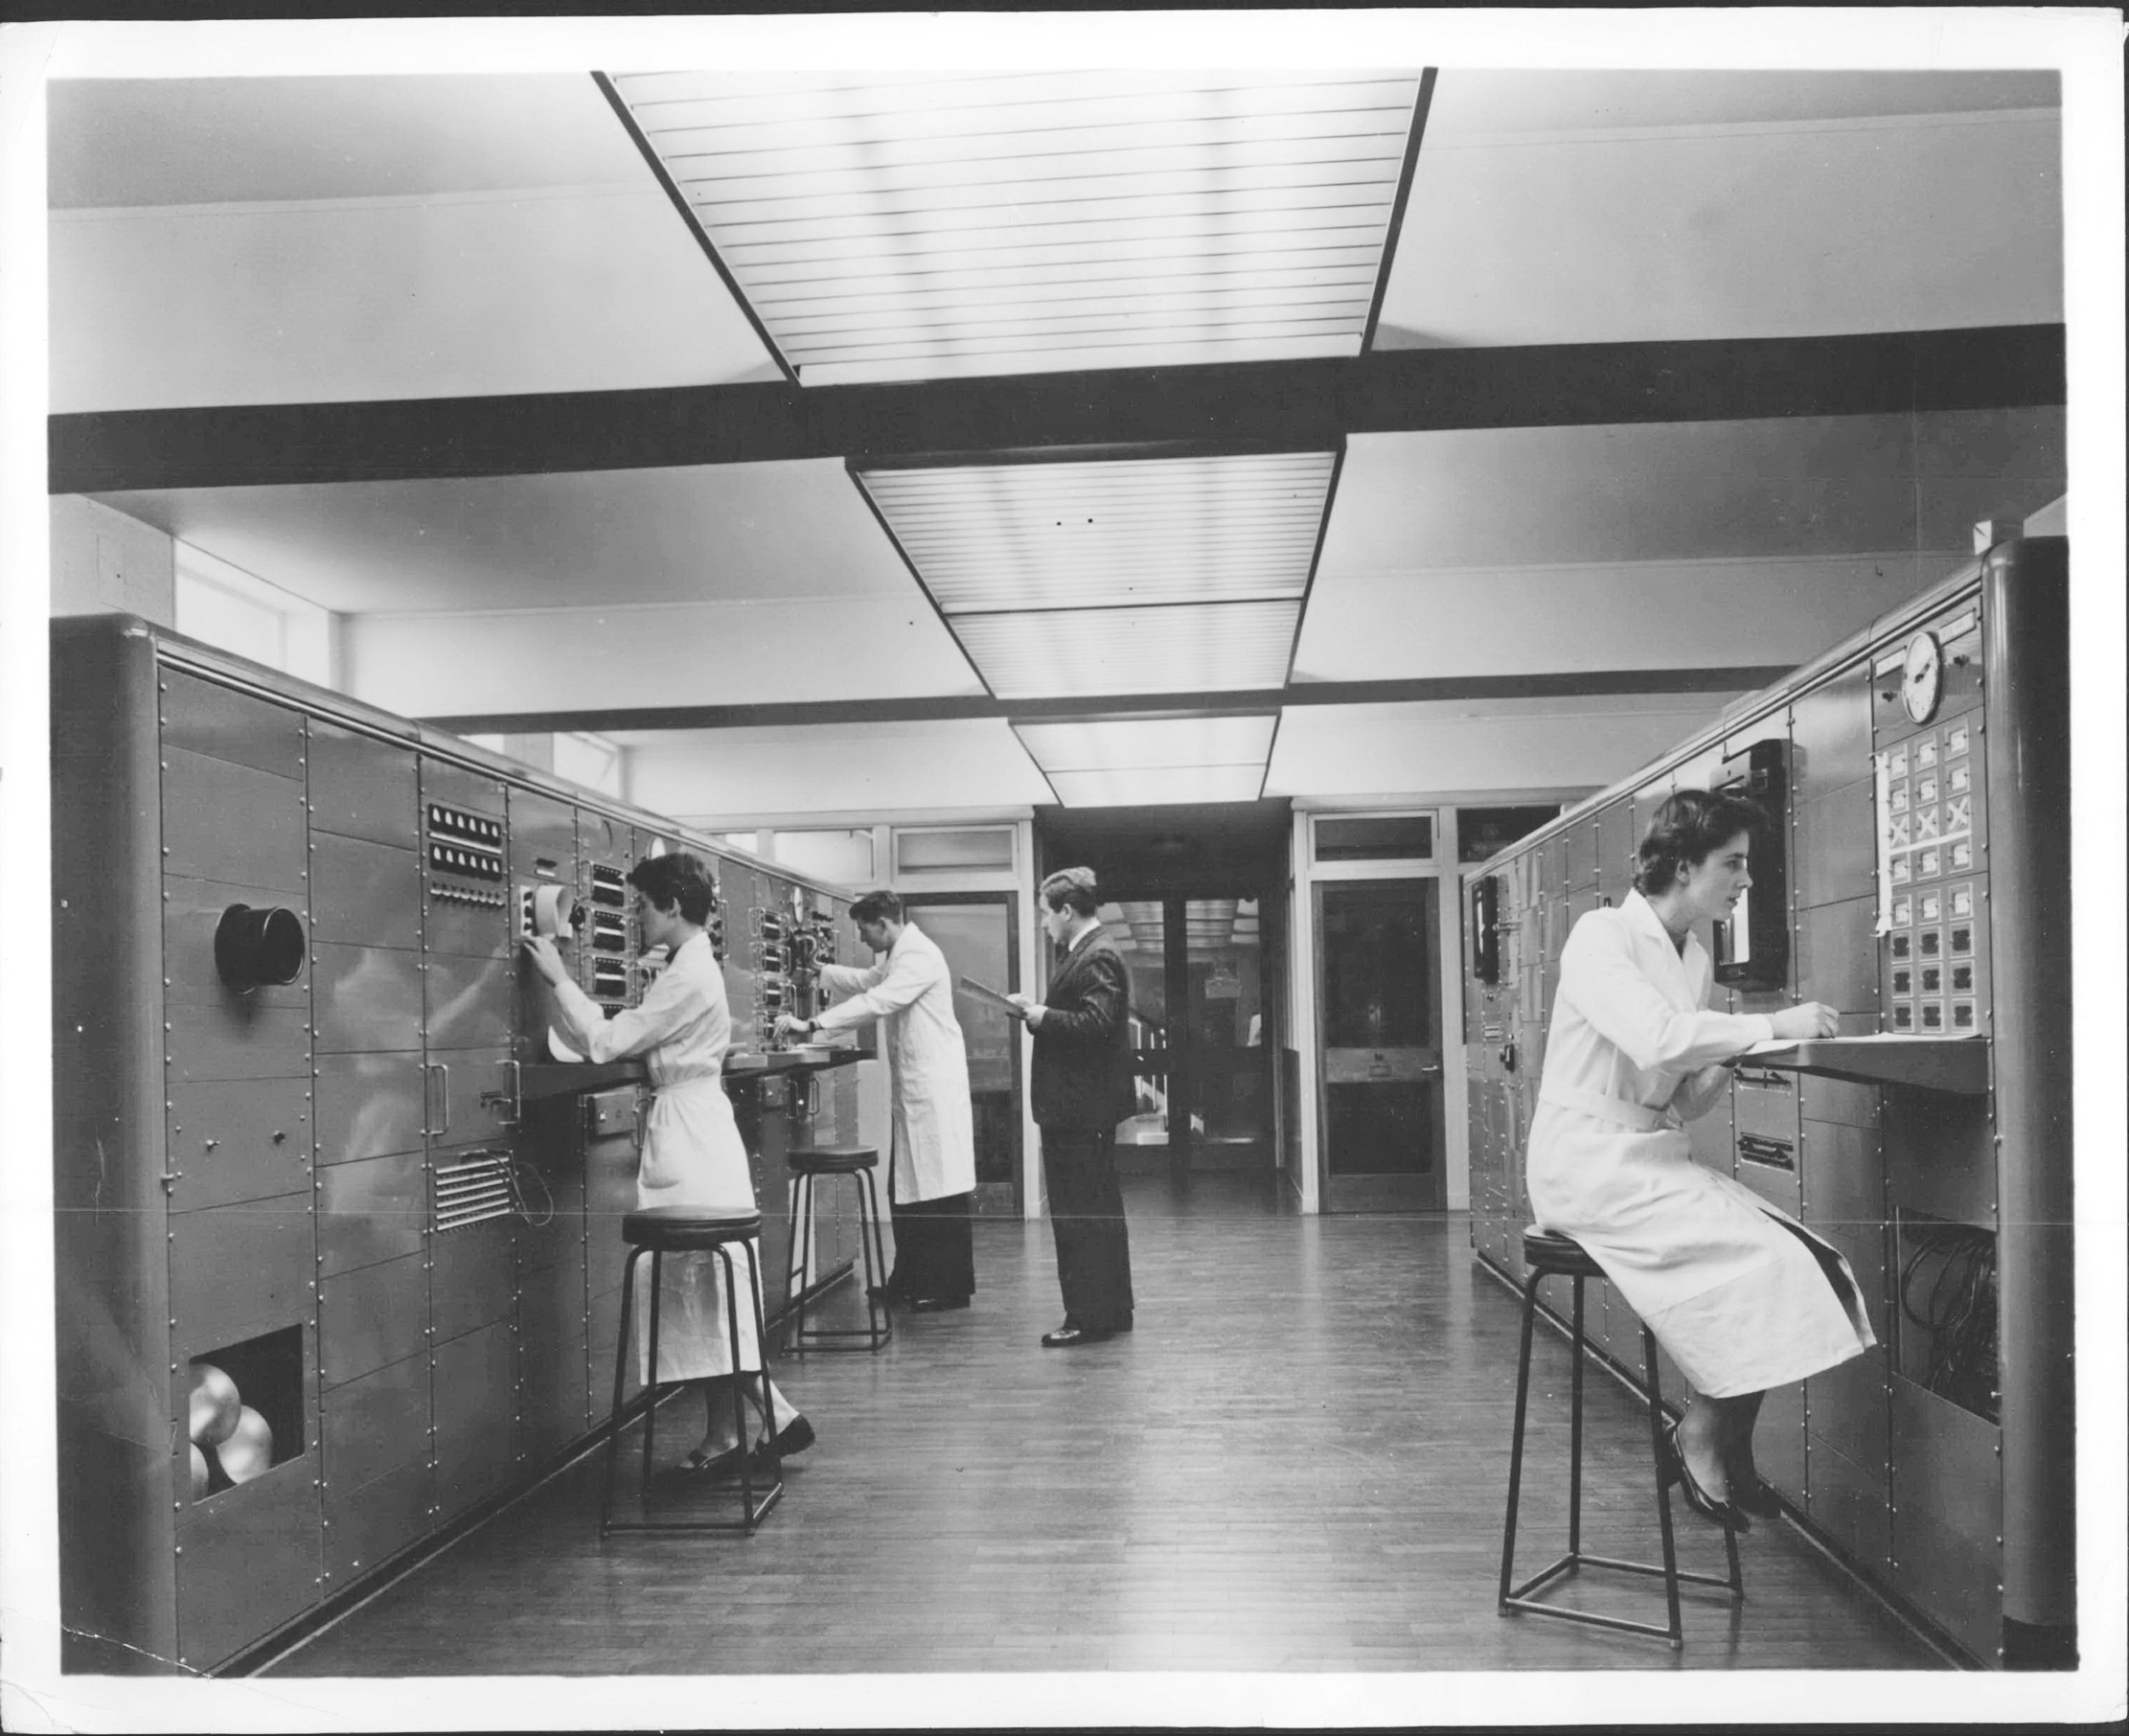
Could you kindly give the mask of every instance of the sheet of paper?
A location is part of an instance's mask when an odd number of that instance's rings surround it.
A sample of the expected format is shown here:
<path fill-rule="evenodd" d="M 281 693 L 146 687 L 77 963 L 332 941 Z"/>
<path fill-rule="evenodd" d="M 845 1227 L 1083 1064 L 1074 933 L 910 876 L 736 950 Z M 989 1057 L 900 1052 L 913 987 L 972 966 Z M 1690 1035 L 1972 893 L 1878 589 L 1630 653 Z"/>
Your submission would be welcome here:
<path fill-rule="evenodd" d="M 1007 995 L 967 975 L 962 975 L 959 979 L 960 987 L 971 994 L 1003 1007 L 1010 1007 L 1014 1004 Z"/>

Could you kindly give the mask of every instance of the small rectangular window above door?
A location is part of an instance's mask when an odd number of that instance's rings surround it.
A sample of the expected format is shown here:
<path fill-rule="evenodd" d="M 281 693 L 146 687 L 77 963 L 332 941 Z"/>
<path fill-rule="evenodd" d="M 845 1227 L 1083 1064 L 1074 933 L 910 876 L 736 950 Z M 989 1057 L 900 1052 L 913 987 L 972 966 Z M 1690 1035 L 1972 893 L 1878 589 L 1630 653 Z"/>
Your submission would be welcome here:
<path fill-rule="evenodd" d="M 1434 857 L 1435 814 L 1430 811 L 1407 814 L 1318 815 L 1313 817 L 1313 856 L 1316 862 L 1403 860 L 1430 861 Z"/>

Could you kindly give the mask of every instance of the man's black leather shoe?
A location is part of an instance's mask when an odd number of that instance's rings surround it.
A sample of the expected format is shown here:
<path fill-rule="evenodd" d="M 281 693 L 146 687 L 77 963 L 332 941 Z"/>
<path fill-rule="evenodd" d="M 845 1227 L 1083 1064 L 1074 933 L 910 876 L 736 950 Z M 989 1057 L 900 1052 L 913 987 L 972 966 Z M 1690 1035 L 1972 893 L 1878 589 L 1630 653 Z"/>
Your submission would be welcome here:
<path fill-rule="evenodd" d="M 1114 1335 L 1110 1331 L 1091 1331 L 1074 1326 L 1067 1326 L 1042 1336 L 1041 1342 L 1044 1348 L 1068 1348 L 1110 1340 Z"/>
<path fill-rule="evenodd" d="M 970 1307 L 970 1297 L 938 1296 L 918 1298 L 904 1304 L 910 1312 L 941 1312 Z"/>

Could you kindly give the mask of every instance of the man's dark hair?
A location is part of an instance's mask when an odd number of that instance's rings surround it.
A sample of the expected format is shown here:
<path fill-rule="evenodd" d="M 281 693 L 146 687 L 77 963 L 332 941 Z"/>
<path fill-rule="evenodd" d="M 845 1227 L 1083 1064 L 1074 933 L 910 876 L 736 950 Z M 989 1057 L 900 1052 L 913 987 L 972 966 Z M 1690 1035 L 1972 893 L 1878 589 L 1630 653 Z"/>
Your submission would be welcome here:
<path fill-rule="evenodd" d="M 1092 870 L 1085 867 L 1075 867 L 1055 872 L 1044 879 L 1040 887 L 1040 896 L 1048 907 L 1054 910 L 1069 907 L 1082 918 L 1096 915 L 1099 902 L 1096 879 Z"/>
<path fill-rule="evenodd" d="M 677 902 L 682 919 L 698 926 L 707 924 L 716 902 L 715 882 L 708 865 L 694 853 L 682 851 L 642 858 L 630 872 L 626 879 L 661 910 Z"/>
<path fill-rule="evenodd" d="M 1638 847 L 1635 887 L 1649 898 L 1670 888 L 1688 866 L 1697 865 L 1742 832 L 1756 841 L 1764 835 L 1767 817 L 1755 804 L 1740 796 L 1696 789 L 1676 790 L 1658 811 Z"/>
<path fill-rule="evenodd" d="M 905 921 L 904 906 L 901 898 L 892 891 L 877 890 L 863 895 L 852 904 L 849 915 L 854 924 L 864 924 L 884 921 L 900 924 Z"/>

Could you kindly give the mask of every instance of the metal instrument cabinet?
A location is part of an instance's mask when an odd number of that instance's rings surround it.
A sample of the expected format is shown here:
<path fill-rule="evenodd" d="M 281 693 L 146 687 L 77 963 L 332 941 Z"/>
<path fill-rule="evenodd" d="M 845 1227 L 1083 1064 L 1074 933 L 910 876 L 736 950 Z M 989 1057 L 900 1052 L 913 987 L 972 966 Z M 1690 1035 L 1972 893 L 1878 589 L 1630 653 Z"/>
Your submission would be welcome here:
<path fill-rule="evenodd" d="M 2065 1664 L 2075 1651 L 2069 975 L 2068 548 L 2059 537 L 2003 543 L 1775 686 L 1734 703 L 1717 724 L 1469 873 L 1466 883 L 1466 1056 L 1471 1086 L 1473 1240 L 1479 1259 L 1519 1280 L 1524 1150 L 1561 947 L 1576 916 L 1625 897 L 1638 837 L 1670 789 L 1717 785 L 1752 751 L 1788 770 L 1773 815 L 1786 869 L 1787 964 L 1778 982 L 1716 987 L 1713 1004 L 1749 1012 L 1822 999 L 1842 1011 L 1844 1032 L 1910 1034 L 1944 1062 L 1941 1077 L 1880 1079 L 1795 1065 L 1740 1065 L 1725 1103 L 1689 1127 L 1693 1158 L 1734 1177 L 1840 1247 L 1856 1273 L 1880 1344 L 1853 1362 L 1766 1397 L 1756 1440 L 1759 1469 L 1826 1542 L 1968 1654 L 1990 1667 Z M 1590 1333 L 1635 1377 L 1638 1324 L 1614 1291 L 1595 1285 L 1589 1303 Z M 1499 982 L 1480 982 L 1471 884 L 1493 877 Z M 1932 1296 L 1955 1277 L 1967 1306 L 1932 1314 Z M 1667 1391 L 1684 1394 L 1678 1370 L 1662 1367 Z"/>
<path fill-rule="evenodd" d="M 55 1150 L 61 1594 L 65 1667 L 103 1672 L 211 1671 L 311 1613 L 436 1531 L 551 1469 L 604 1425 L 609 1399 L 621 1259 L 617 1215 L 634 1207 L 638 1086 L 601 1069 L 551 1065 L 541 1000 L 518 960 L 517 935 L 536 888 L 566 888 L 585 920 L 561 948 L 581 985 L 611 1010 L 639 1001 L 648 976 L 622 876 L 657 840 L 711 860 L 735 1028 L 729 1082 L 766 1212 L 765 1277 L 781 1274 L 790 1233 L 782 1157 L 795 1117 L 818 1139 L 854 1134 L 845 1065 L 807 1080 L 767 1054 L 764 972 L 738 937 L 802 911 L 852 946 L 846 898 L 473 746 L 122 616 L 53 623 Z M 195 1360 L 218 1367 L 236 1385 L 245 1441 L 195 1465 L 190 1400 Z M 856 1236 L 825 1212 L 815 1239 L 818 1282 L 848 1270 Z"/>

